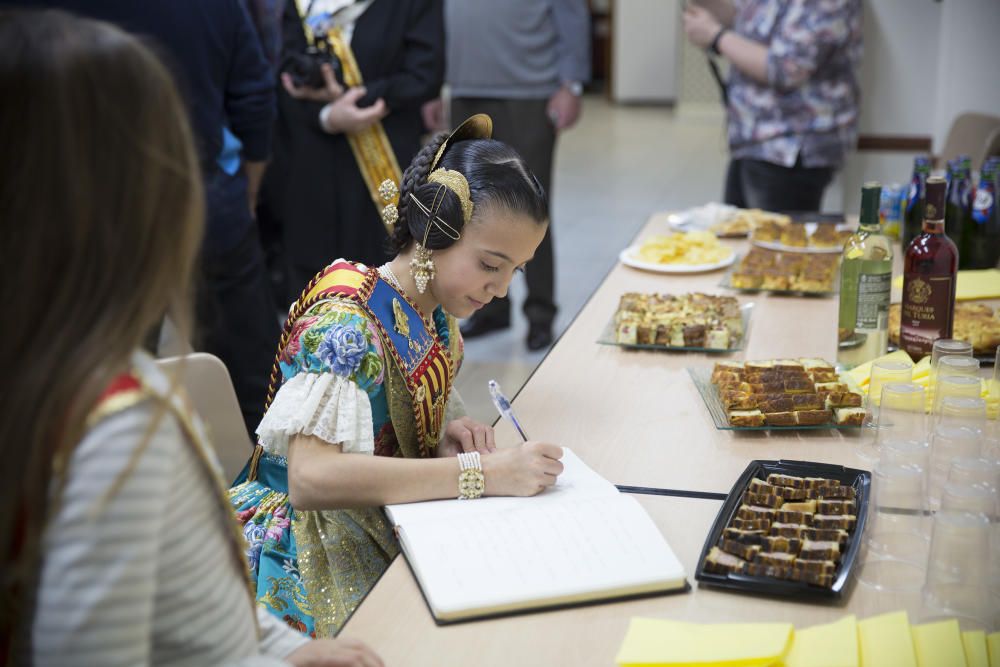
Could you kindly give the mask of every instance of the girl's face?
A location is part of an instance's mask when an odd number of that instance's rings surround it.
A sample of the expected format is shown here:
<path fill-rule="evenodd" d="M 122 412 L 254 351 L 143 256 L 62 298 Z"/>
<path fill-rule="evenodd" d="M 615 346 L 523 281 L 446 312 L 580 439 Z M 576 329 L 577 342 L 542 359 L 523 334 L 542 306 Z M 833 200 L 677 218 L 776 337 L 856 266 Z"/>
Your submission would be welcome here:
<path fill-rule="evenodd" d="M 515 272 L 520 271 L 533 256 L 547 229 L 547 224 L 539 224 L 527 215 L 511 212 L 501 208 L 489 208 L 480 213 L 479 219 L 466 226 L 460 240 L 450 247 L 433 253 L 433 258 L 436 265 L 436 278 L 430 282 L 430 292 L 445 311 L 458 318 L 467 318 L 494 298 L 505 296 Z"/>

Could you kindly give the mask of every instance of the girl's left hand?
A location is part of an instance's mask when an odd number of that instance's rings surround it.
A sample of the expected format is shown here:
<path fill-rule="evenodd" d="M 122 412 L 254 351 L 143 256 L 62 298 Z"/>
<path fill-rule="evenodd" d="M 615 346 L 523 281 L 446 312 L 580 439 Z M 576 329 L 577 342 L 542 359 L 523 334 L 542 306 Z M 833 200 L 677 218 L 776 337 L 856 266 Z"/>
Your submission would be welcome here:
<path fill-rule="evenodd" d="M 444 436 L 438 448 L 438 457 L 454 456 L 461 452 L 477 451 L 484 455 L 495 450 L 494 429 L 489 426 L 478 422 L 467 416 L 449 422 L 446 426 Z"/>

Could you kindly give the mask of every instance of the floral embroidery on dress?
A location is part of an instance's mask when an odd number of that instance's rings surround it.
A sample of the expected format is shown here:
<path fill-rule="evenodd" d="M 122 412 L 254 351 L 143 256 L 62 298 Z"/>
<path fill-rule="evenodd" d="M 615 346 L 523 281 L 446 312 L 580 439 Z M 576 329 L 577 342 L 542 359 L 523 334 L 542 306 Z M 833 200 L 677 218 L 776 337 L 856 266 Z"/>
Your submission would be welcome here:
<path fill-rule="evenodd" d="M 352 327 L 338 324 L 327 330 L 317 352 L 317 356 L 329 364 L 334 373 L 341 376 L 348 377 L 357 372 L 368 346 L 364 332 Z"/>

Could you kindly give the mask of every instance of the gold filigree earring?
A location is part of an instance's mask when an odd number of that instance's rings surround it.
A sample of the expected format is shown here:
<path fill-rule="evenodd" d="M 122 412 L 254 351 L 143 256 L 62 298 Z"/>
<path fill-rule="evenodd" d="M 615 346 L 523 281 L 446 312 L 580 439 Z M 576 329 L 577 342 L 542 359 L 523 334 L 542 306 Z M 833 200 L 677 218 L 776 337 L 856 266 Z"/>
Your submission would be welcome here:
<path fill-rule="evenodd" d="M 409 263 L 411 276 L 413 277 L 417 289 L 420 294 L 424 294 L 430 281 L 433 280 L 436 274 L 436 268 L 432 258 L 432 251 L 428 249 L 420 243 L 416 243 L 413 257 Z"/>

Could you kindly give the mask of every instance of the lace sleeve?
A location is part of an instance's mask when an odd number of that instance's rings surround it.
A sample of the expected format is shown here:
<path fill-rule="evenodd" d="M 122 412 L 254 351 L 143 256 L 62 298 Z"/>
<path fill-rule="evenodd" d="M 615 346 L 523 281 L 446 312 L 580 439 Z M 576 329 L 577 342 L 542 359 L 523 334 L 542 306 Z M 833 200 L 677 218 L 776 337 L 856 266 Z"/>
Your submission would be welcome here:
<path fill-rule="evenodd" d="M 374 453 L 373 423 L 370 397 L 384 381 L 383 351 L 377 334 L 363 311 L 352 303 L 324 302 L 319 304 L 297 322 L 286 346 L 278 356 L 284 381 L 257 430 L 261 443 L 269 453 L 287 456 L 289 439 L 296 434 L 312 435 L 332 444 L 340 444 L 345 452 Z"/>

